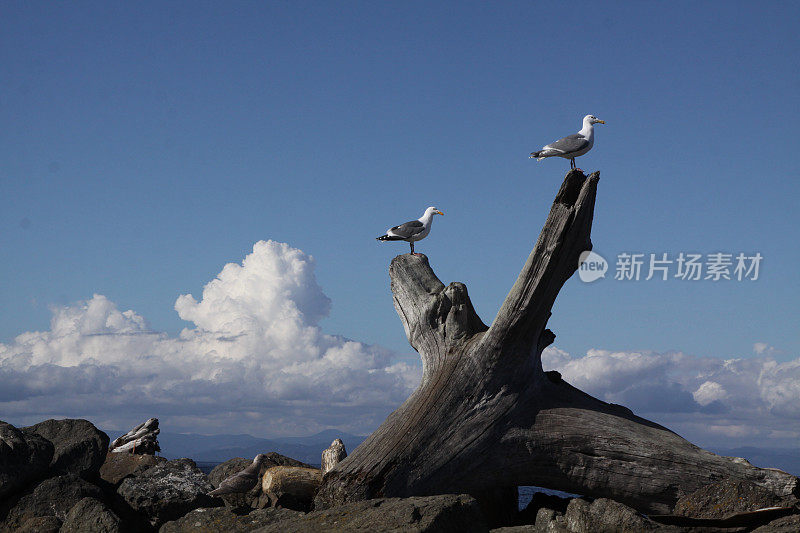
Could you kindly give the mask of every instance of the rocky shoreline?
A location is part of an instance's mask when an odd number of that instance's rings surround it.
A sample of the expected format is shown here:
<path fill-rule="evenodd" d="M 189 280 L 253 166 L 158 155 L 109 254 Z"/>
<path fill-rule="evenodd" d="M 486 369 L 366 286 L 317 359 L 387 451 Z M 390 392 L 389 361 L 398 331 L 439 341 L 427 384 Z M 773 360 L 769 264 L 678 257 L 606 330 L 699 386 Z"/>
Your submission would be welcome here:
<path fill-rule="evenodd" d="M 249 465 L 250 459 L 234 458 L 217 466 L 206 476 L 191 459 L 168 460 L 151 454 L 109 453 L 109 437 L 86 420 L 49 420 L 22 429 L 0 421 L 0 532 L 162 532 L 293 532 L 352 531 L 375 532 L 401 531 L 418 532 L 642 532 L 800 532 L 800 503 L 796 497 L 781 497 L 748 481 L 722 480 L 679 499 L 671 515 L 643 515 L 627 505 L 609 499 L 563 498 L 536 493 L 528 506 L 501 524 L 489 524 L 477 500 L 468 494 L 452 494 L 404 498 L 385 498 L 354 502 L 326 509 L 312 511 L 310 498 L 291 494 L 265 494 L 260 482 L 248 493 L 215 498 L 208 495 L 223 479 Z M 310 468 L 305 464 L 276 453 L 268 453 L 259 475 L 274 467 Z"/>

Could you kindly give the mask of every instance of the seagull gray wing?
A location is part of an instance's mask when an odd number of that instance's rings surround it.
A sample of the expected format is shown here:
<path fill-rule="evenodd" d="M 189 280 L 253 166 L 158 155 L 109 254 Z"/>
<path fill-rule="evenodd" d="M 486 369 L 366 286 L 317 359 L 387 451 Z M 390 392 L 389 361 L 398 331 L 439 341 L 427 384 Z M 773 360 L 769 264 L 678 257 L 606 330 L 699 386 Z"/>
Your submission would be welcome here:
<path fill-rule="evenodd" d="M 557 150 L 565 154 L 567 154 L 580 151 L 589 147 L 589 141 L 583 136 L 579 134 L 573 134 L 556 141 L 544 147 L 543 150 Z"/>
<path fill-rule="evenodd" d="M 414 220 L 391 228 L 386 234 L 403 238 L 408 238 L 421 233 L 424 229 L 423 223 L 418 220 Z"/>
<path fill-rule="evenodd" d="M 258 479 L 257 474 L 242 471 L 227 478 L 221 482 L 217 488 L 209 493 L 210 495 L 214 496 L 226 494 L 247 492 L 255 486 Z"/>

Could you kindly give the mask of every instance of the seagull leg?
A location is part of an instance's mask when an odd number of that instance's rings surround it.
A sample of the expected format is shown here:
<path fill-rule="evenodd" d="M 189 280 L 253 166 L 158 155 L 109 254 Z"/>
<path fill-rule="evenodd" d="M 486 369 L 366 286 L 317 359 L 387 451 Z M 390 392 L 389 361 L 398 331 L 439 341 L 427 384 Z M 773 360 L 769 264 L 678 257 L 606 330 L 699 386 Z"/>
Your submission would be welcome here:
<path fill-rule="evenodd" d="M 571 158 L 570 161 L 570 168 L 571 170 L 576 168 L 575 162 L 574 158 Z"/>
<path fill-rule="evenodd" d="M 415 255 L 414 249 L 414 245 L 413 241 L 410 241 L 411 255 Z"/>

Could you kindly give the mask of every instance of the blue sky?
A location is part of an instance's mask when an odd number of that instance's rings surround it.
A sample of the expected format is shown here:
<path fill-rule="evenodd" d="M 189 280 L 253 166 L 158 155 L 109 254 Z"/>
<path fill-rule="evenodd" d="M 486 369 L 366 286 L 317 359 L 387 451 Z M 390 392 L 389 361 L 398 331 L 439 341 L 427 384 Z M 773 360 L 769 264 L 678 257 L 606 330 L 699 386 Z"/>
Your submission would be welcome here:
<path fill-rule="evenodd" d="M 488 2 L 37 3 L 12 2 L 0 7 L 0 162 L 0 343 L 11 345 L 22 332 L 49 330 L 54 310 L 100 295 L 147 320 L 147 329 L 173 336 L 190 325 L 174 309 L 178 295 L 199 295 L 226 263 L 242 261 L 259 239 L 283 242 L 314 257 L 316 281 L 333 304 L 321 330 L 394 351 L 393 360 L 416 363 L 392 306 L 386 267 L 393 256 L 408 249 L 404 243 L 378 243 L 373 239 L 390 226 L 418 216 L 431 204 L 446 212 L 417 250 L 427 254 L 442 281 L 465 281 L 481 318 L 491 321 L 531 249 L 569 163 L 563 160 L 532 161 L 527 153 L 578 129 L 582 115 L 593 113 L 608 123 L 597 126 L 595 148 L 577 162 L 585 170 L 601 170 L 593 237 L 595 250 L 613 263 L 618 253 L 762 253 L 759 281 L 614 281 L 612 276 L 589 285 L 572 278 L 561 293 L 550 322 L 558 348 L 578 358 L 590 350 L 675 352 L 720 359 L 755 357 L 755 342 L 780 364 L 800 356 L 798 312 L 800 249 L 790 235 L 800 224 L 795 149 L 800 98 L 796 3 L 692 2 L 570 2 L 569 7 L 530 2 Z"/>

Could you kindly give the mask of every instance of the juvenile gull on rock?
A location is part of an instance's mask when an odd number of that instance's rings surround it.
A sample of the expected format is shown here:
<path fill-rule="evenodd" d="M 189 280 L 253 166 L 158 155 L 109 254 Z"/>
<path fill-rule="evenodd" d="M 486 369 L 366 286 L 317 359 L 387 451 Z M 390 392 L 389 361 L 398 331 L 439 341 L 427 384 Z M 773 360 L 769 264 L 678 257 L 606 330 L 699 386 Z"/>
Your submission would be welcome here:
<path fill-rule="evenodd" d="M 262 463 L 267 457 L 263 454 L 258 454 L 250 465 L 241 471 L 228 477 L 219 483 L 219 486 L 214 490 L 208 493 L 209 496 L 219 496 L 228 494 L 241 493 L 247 492 L 257 485 L 258 479 L 259 469 Z"/>

